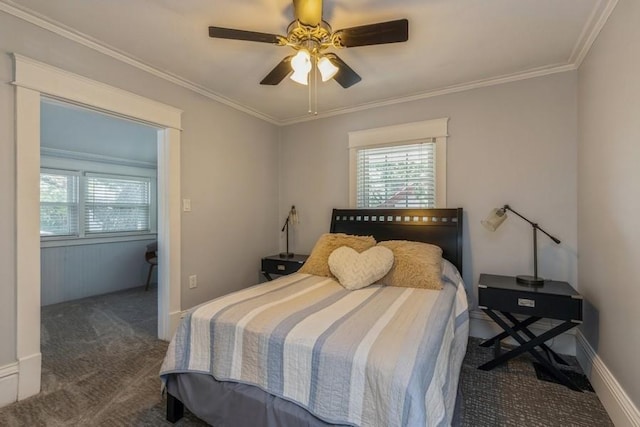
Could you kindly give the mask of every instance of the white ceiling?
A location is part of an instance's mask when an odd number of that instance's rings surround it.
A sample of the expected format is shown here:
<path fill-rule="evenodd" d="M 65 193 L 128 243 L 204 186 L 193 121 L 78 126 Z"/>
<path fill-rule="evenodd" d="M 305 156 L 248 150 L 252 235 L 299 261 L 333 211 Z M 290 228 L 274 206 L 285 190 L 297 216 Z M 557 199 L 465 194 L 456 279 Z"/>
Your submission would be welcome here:
<path fill-rule="evenodd" d="M 341 58 L 362 76 L 362 81 L 349 89 L 343 89 L 334 81 L 318 84 L 318 117 L 443 93 L 572 69 L 578 66 L 615 4 L 613 0 L 324 0 L 324 18 L 336 29 L 403 18 L 409 19 L 409 42 L 347 49 L 338 52 Z M 155 72 L 208 96 L 275 123 L 284 124 L 307 119 L 308 88 L 286 79 L 278 86 L 263 86 L 258 83 L 282 58 L 290 53 L 290 48 L 261 43 L 208 38 L 208 26 L 212 25 L 284 35 L 293 15 L 290 0 L 75 0 L 0 0 L 49 24 L 73 30 L 75 38 L 89 38 L 103 46 L 102 51 L 125 53 L 134 65 L 154 67 Z"/>

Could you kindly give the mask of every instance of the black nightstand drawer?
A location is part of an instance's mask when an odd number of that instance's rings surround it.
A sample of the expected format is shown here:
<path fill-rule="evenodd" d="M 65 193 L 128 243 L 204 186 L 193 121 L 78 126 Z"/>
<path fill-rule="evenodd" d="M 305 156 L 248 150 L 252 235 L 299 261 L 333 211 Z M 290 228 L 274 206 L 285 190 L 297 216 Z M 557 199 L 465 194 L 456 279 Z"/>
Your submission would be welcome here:
<path fill-rule="evenodd" d="M 494 288 L 490 287 L 486 288 L 480 285 L 479 290 L 479 306 L 488 308 L 499 311 L 553 319 L 582 321 L 582 299 L 569 296 L 552 294 Z"/>
<path fill-rule="evenodd" d="M 309 255 L 303 255 L 297 254 L 287 258 L 282 258 L 278 255 L 273 255 L 262 258 L 261 265 L 261 269 L 264 276 L 269 280 L 271 280 L 270 274 L 281 275 L 287 275 L 295 272 L 299 270 L 307 259 Z"/>
<path fill-rule="evenodd" d="M 262 260 L 262 270 L 269 273 L 274 274 L 287 275 L 295 272 L 302 267 L 302 263 L 289 261 L 290 260 L 282 260 L 266 259 L 266 258 Z"/>

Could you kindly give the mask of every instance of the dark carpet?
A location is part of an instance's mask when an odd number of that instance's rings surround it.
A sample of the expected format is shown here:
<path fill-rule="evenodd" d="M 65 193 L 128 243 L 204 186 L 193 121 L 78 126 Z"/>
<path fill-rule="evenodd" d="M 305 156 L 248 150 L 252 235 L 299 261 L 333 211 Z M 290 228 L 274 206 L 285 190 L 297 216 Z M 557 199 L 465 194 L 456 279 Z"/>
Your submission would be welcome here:
<path fill-rule="evenodd" d="M 137 289 L 45 307 L 42 311 L 42 352 L 43 356 L 42 393 L 0 409 L 0 426 L 170 426 L 165 420 L 165 402 L 161 394 L 158 372 L 168 344 L 156 339 L 156 291 Z M 479 347 L 479 340 L 471 338 L 461 374 L 462 399 L 460 417 L 462 426 L 613 426 L 596 395 L 591 392 L 578 393 L 552 382 L 538 379 L 530 357 L 522 356 L 487 373 L 475 368 L 492 358 L 492 350 Z M 185 417 L 176 426 L 206 426 L 187 411 Z M 575 366 L 575 358 L 568 357 Z"/>

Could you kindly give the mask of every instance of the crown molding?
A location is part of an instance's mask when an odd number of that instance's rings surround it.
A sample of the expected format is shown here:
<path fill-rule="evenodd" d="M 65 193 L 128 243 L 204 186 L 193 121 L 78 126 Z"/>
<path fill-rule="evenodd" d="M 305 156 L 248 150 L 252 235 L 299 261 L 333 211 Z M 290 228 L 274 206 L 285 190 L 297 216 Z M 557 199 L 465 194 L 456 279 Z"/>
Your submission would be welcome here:
<path fill-rule="evenodd" d="M 575 70 L 579 68 L 619 0 L 601 0 L 597 2 L 582 30 L 581 34 L 572 51 L 567 63 L 548 66 L 518 72 L 493 78 L 489 78 L 400 97 L 367 103 L 345 108 L 339 108 L 313 115 L 300 116 L 289 119 L 278 119 L 233 101 L 200 85 L 169 72 L 154 67 L 126 53 L 42 15 L 26 7 L 8 3 L 4 0 L 0 0 L 0 10 L 25 21 L 134 67 L 242 112 L 278 126 L 284 126 L 392 105 L 470 90 Z"/>
<path fill-rule="evenodd" d="M 576 68 L 579 68 L 598 36 L 618 2 L 618 0 L 600 0 L 594 7 L 589 18 L 585 24 L 579 38 L 574 47 L 569 59 L 569 63 L 574 64 Z"/>
<path fill-rule="evenodd" d="M 277 120 L 269 116 L 235 102 L 202 86 L 174 74 L 149 65 L 138 59 L 90 36 L 75 30 L 23 6 L 5 3 L 5 0 L 0 0 L 0 11 L 4 12 L 38 27 L 70 40 L 153 75 L 228 106 L 273 124 L 280 124 Z"/>

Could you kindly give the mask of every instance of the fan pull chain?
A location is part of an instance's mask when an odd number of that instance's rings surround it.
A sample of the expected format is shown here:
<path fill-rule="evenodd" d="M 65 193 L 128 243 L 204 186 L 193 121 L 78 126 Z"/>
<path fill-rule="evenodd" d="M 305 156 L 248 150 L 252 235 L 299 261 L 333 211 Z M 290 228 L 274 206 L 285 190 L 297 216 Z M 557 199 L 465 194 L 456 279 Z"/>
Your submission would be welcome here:
<path fill-rule="evenodd" d="M 314 69 L 314 115 L 317 115 L 318 113 L 317 109 L 318 97 L 317 84 L 318 86 L 318 65 L 317 67 L 318 62 L 318 58 L 316 56 L 315 61 L 316 63 Z"/>
<path fill-rule="evenodd" d="M 311 114 L 312 112 L 311 104 L 312 102 L 312 91 L 310 82 L 309 81 L 307 86 L 308 88 L 308 114 Z M 311 79 L 311 74 L 309 74 L 308 78 Z"/>

